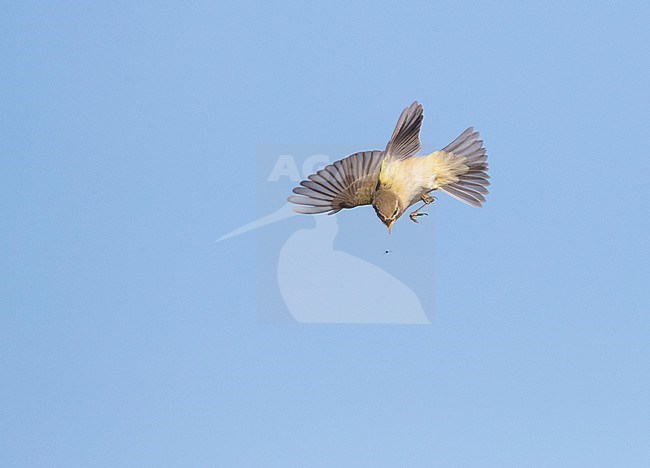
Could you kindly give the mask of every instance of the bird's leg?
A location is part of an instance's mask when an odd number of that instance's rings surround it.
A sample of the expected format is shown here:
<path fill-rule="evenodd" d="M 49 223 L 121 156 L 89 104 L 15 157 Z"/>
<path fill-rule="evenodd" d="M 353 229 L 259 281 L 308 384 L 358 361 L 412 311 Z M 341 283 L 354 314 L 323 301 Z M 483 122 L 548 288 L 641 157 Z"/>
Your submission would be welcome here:
<path fill-rule="evenodd" d="M 416 218 L 420 216 L 428 216 L 428 213 L 424 212 L 420 213 L 420 210 L 429 204 L 434 202 L 436 198 L 425 193 L 420 196 L 420 198 L 423 202 L 423 205 L 418 208 L 409 215 L 411 220 L 416 223 L 420 223 Z"/>

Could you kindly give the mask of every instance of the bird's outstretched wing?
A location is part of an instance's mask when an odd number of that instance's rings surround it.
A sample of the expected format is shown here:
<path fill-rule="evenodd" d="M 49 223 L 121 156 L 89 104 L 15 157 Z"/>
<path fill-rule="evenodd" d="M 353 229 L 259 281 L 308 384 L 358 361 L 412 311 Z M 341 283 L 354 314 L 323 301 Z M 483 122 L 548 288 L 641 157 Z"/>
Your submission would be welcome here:
<path fill-rule="evenodd" d="M 415 101 L 401 113 L 391 138 L 388 143 L 385 151 L 388 158 L 403 159 L 412 156 L 420 150 L 421 146 L 419 135 L 423 117 L 423 110 L 422 105 Z"/>
<path fill-rule="evenodd" d="M 297 205 L 293 211 L 304 214 L 315 214 L 327 212 L 333 214 L 344 208 L 350 208 L 371 203 L 371 198 L 377 184 L 382 161 L 385 153 L 377 150 L 356 153 L 325 167 L 301 182 L 299 186 L 292 190 L 296 195 L 288 197 L 288 201 Z"/>
<path fill-rule="evenodd" d="M 419 132 L 423 118 L 423 107 L 416 101 L 404 110 L 400 116 L 385 151 L 368 151 L 353 154 L 311 175 L 292 191 L 296 194 L 287 200 L 297 205 L 293 210 L 299 213 L 310 214 L 324 213 L 333 214 L 344 208 L 352 208 L 357 206 L 370 204 L 379 178 L 382 162 L 385 158 L 403 159 L 411 156 L 420 150 Z"/>

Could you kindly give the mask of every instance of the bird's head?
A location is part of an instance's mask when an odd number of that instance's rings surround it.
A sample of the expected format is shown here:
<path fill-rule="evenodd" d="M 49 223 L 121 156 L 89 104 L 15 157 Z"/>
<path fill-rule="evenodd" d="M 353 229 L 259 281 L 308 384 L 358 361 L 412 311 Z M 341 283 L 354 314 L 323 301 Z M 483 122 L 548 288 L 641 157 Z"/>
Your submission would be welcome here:
<path fill-rule="evenodd" d="M 389 233 L 394 222 L 400 217 L 404 210 L 400 206 L 399 198 L 397 196 L 393 191 L 386 189 L 381 189 L 381 188 L 374 193 L 372 204 L 378 217 L 386 226 Z"/>

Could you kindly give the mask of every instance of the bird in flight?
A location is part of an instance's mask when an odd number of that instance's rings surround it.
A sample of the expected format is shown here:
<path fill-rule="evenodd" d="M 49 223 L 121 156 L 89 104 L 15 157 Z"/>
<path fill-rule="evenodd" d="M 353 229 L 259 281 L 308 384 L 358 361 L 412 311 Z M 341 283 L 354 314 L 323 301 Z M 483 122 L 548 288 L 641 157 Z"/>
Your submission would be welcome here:
<path fill-rule="evenodd" d="M 436 200 L 430 193 L 439 190 L 471 206 L 481 207 L 488 192 L 489 181 L 487 155 L 478 134 L 471 126 L 447 146 L 426 156 L 415 156 L 421 147 L 419 133 L 423 118 L 423 107 L 416 101 L 402 112 L 385 150 L 366 151 L 355 153 L 324 168 L 311 175 L 292 191 L 295 195 L 289 197 L 288 201 L 296 205 L 293 210 L 303 214 L 336 213 L 342 209 L 366 205 L 372 205 L 377 215 L 390 233 L 393 223 L 410 207 L 416 203 L 423 202 L 422 206 L 410 213 L 410 219 L 418 224 L 418 217 L 425 215 L 420 209 Z"/>

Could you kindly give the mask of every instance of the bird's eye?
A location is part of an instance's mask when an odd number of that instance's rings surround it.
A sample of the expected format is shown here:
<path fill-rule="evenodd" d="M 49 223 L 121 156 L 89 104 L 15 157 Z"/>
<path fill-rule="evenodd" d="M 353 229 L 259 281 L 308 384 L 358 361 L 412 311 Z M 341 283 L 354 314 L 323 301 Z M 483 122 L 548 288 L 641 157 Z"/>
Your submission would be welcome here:
<path fill-rule="evenodd" d="M 392 217 L 396 217 L 398 212 L 398 208 L 396 208 L 392 216 Z"/>

